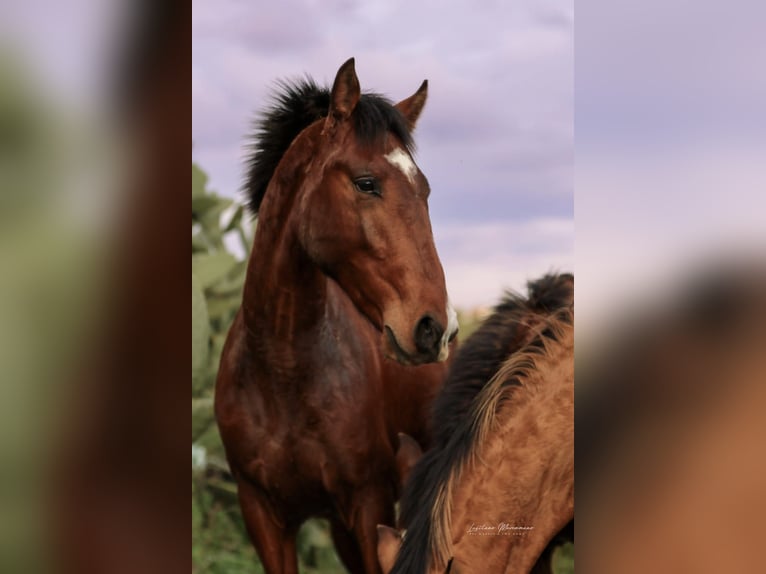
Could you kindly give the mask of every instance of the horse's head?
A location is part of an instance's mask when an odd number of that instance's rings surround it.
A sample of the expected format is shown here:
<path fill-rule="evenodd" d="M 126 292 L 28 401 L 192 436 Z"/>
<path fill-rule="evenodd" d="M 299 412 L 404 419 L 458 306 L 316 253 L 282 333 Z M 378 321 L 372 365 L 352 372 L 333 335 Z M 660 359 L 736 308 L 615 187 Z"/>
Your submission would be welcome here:
<path fill-rule="evenodd" d="M 301 243 L 309 257 L 344 290 L 356 306 L 379 330 L 386 355 L 406 365 L 446 360 L 449 346 L 457 331 L 456 315 L 448 301 L 443 270 L 434 245 L 427 203 L 430 190 L 428 181 L 413 160 L 411 133 L 426 101 L 427 81 L 413 95 L 393 106 L 377 95 L 361 94 L 353 59 L 349 59 L 338 72 L 331 90 L 328 116 L 305 135 L 313 139 L 307 148 L 312 156 L 306 165 L 303 190 L 294 207 L 299 213 Z"/>

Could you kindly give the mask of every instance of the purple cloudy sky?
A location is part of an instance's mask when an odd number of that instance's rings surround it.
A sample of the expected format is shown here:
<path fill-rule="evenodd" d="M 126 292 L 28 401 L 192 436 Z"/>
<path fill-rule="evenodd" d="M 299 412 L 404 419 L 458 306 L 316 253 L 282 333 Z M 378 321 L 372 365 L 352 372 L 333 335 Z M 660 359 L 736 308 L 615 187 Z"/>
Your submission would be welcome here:
<path fill-rule="evenodd" d="M 433 190 L 430 203 L 434 232 L 453 300 L 461 307 L 493 304 L 506 287 L 520 288 L 530 278 L 552 269 L 573 269 L 573 6 L 571 1 L 484 2 L 480 11 L 475 2 L 409 2 L 397 0 L 353 1 L 291 0 L 271 3 L 228 0 L 193 2 L 193 157 L 210 175 L 212 188 L 225 196 L 237 197 L 242 180 L 245 136 L 255 112 L 261 107 L 275 79 L 308 73 L 320 81 L 330 83 L 341 62 L 354 55 L 362 88 L 380 91 L 396 101 L 411 94 L 425 77 L 429 80 L 429 100 L 416 133 L 418 164 L 428 177 Z"/>
<path fill-rule="evenodd" d="M 575 185 L 577 229 L 577 273 L 578 337 L 609 324 L 625 309 L 626 301 L 658 297 L 698 266 L 748 255 L 763 258 L 766 248 L 766 75 L 764 71 L 766 3 L 756 0 L 733 0 L 727 3 L 675 1 L 664 2 L 583 0 L 577 6 L 575 106 L 577 131 Z"/>

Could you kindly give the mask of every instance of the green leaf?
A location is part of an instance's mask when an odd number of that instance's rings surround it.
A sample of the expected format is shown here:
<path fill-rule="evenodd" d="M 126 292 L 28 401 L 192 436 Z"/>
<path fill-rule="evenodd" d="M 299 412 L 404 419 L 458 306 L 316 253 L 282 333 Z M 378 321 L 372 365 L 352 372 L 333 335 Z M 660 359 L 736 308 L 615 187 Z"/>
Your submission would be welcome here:
<path fill-rule="evenodd" d="M 208 179 L 208 177 L 202 169 L 194 163 L 192 165 L 192 199 L 206 195 L 205 189 Z"/>
<path fill-rule="evenodd" d="M 214 418 L 214 401 L 213 397 L 205 397 L 201 398 L 192 398 L 192 443 L 196 440 L 213 424 Z"/>
<path fill-rule="evenodd" d="M 552 560 L 552 570 L 554 574 L 574 574 L 574 545 L 568 542 L 563 545 L 556 548 L 553 553 Z"/>
<path fill-rule="evenodd" d="M 201 287 L 206 290 L 225 278 L 235 268 L 237 261 L 233 255 L 224 252 L 210 254 L 204 253 L 192 255 L 192 272 L 198 277 Z"/>
<path fill-rule="evenodd" d="M 243 213 L 243 206 L 238 206 L 225 229 L 225 232 L 233 231 L 235 229 L 240 225 L 242 219 Z"/>
<path fill-rule="evenodd" d="M 210 333 L 209 320 L 207 306 L 200 281 L 194 272 L 192 274 L 192 383 L 195 387 L 202 376 L 205 374 L 208 361 L 210 346 Z"/>
<path fill-rule="evenodd" d="M 224 230 L 221 224 L 221 218 L 223 211 L 233 204 L 232 200 L 224 198 L 216 198 L 216 203 L 208 208 L 203 212 L 194 214 L 193 221 L 198 221 L 211 244 L 216 248 L 223 251 L 225 248 L 223 241 Z"/>
<path fill-rule="evenodd" d="M 219 198 L 214 195 L 204 195 L 198 197 L 192 198 L 191 206 L 192 210 L 192 217 L 199 221 L 205 214 L 219 205 Z"/>
<path fill-rule="evenodd" d="M 239 261 L 236 265 L 231 268 L 225 279 L 217 283 L 211 291 L 211 294 L 218 296 L 226 296 L 233 295 L 239 298 L 244 284 L 248 263 L 247 261 Z"/>
<path fill-rule="evenodd" d="M 200 231 L 192 236 L 192 254 L 203 252 L 207 252 L 209 249 L 209 245 L 204 235 L 204 232 Z"/>
<path fill-rule="evenodd" d="M 230 322 L 234 315 L 241 305 L 241 298 L 238 292 L 236 295 L 230 296 L 213 296 L 208 301 L 208 311 L 211 318 L 216 320 Z"/>
<path fill-rule="evenodd" d="M 230 207 L 234 202 L 230 199 L 211 195 L 201 199 L 213 201 L 204 201 L 200 200 L 204 209 L 197 213 L 199 220 L 203 227 L 216 229 L 222 232 L 223 230 L 220 223 L 221 215 L 223 211 Z"/>
<path fill-rule="evenodd" d="M 306 546 L 325 547 L 330 546 L 332 543 L 328 527 L 324 521 L 318 520 L 310 520 L 305 523 L 302 529 L 301 535 L 302 541 Z"/>
<path fill-rule="evenodd" d="M 206 429 L 197 439 L 194 444 L 198 445 L 205 448 L 207 455 L 207 464 L 208 468 L 215 468 L 216 466 L 224 468 L 228 468 L 225 459 L 225 450 L 218 431 L 217 425 L 213 424 Z M 220 464 L 215 464 L 218 459 Z"/>

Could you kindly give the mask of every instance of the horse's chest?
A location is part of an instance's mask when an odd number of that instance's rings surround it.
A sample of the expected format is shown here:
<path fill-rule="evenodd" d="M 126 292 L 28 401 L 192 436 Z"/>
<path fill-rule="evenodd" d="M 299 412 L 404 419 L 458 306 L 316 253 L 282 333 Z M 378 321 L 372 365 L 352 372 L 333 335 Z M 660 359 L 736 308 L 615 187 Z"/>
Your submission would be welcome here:
<path fill-rule="evenodd" d="M 259 433 L 261 442 L 256 455 L 248 466 L 248 475 L 272 495 L 290 505 L 321 507 L 328 494 L 336 491 L 341 485 L 363 481 L 371 465 L 371 458 L 381 458 L 379 444 L 371 430 L 374 426 L 360 428 L 358 420 L 355 430 L 351 432 L 352 425 L 346 424 L 339 413 L 332 411 L 322 412 L 301 410 L 279 434 L 269 436 L 265 433 Z"/>

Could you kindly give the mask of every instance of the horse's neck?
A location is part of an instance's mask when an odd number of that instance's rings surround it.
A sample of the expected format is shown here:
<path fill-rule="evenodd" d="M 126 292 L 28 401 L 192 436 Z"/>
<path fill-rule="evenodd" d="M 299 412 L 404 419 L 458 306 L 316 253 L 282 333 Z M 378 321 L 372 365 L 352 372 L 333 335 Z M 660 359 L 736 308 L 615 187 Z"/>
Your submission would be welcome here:
<path fill-rule="evenodd" d="M 458 532 L 456 554 L 471 564 L 483 558 L 509 564 L 509 572 L 528 572 L 548 542 L 573 516 L 573 453 L 571 419 L 566 406 L 571 388 L 565 381 L 543 379 L 526 382 L 511 395 L 505 412 L 501 412 L 472 464 L 464 473 L 455 495 L 453 532 Z M 488 523 L 499 529 L 488 544 L 484 537 L 464 534 L 472 524 Z M 504 532 L 499 532 L 502 524 L 506 524 Z M 498 506 L 497 500 L 506 502 Z"/>
<path fill-rule="evenodd" d="M 327 294 L 327 278 L 309 258 L 300 245 L 295 231 L 288 221 L 280 226 L 259 225 L 249 263 L 243 296 L 243 311 L 246 328 L 260 337 L 268 336 L 271 341 L 294 341 L 296 336 L 309 333 L 318 325 L 325 313 Z"/>

